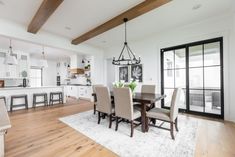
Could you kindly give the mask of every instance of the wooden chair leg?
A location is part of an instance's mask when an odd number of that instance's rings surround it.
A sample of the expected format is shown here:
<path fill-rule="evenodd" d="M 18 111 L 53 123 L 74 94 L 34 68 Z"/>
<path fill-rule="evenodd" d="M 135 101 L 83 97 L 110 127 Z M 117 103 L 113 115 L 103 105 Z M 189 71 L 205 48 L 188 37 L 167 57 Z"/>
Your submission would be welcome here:
<path fill-rule="evenodd" d="M 131 120 L 131 133 L 130 137 L 133 137 L 134 127 L 133 120 Z"/>
<path fill-rule="evenodd" d="M 94 103 L 94 116 L 96 113 L 96 105 Z"/>
<path fill-rule="evenodd" d="M 119 130 L 118 129 L 118 117 L 116 117 L 116 124 L 115 131 Z"/>
<path fill-rule="evenodd" d="M 149 130 L 149 118 L 147 116 L 146 121 L 146 125 L 147 123 L 146 128 L 146 132 L 150 131 Z"/>
<path fill-rule="evenodd" d="M 179 131 L 178 128 L 178 116 L 175 120 L 175 128 L 177 132 Z"/>
<path fill-rule="evenodd" d="M 112 126 L 112 114 L 110 114 L 109 117 L 109 128 L 113 127 Z"/>
<path fill-rule="evenodd" d="M 102 113 L 98 112 L 98 124 L 100 124 L 101 114 Z"/>
<path fill-rule="evenodd" d="M 172 122 L 170 122 L 170 128 L 171 136 L 173 140 L 175 139 L 174 136 L 174 123 Z"/>

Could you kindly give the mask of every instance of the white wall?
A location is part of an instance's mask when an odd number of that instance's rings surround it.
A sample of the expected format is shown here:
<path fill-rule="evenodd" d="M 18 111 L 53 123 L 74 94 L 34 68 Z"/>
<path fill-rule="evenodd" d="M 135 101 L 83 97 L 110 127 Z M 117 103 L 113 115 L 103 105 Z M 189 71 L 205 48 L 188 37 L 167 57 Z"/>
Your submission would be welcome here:
<path fill-rule="evenodd" d="M 228 120 L 235 121 L 235 98 L 232 97 L 230 93 L 235 93 L 235 84 L 234 82 L 235 78 L 235 74 L 234 70 L 229 70 L 234 68 L 235 52 L 234 54 L 235 48 L 234 44 L 235 42 L 235 15 L 224 15 L 219 17 L 210 18 L 206 20 L 196 23 L 181 27 L 176 28 L 162 32 L 135 42 L 129 42 L 129 46 L 136 55 L 140 55 L 142 60 L 143 66 L 143 81 L 146 83 L 153 83 L 157 85 L 159 92 L 161 83 L 160 76 L 160 49 L 168 47 L 175 46 L 182 44 L 214 38 L 223 36 L 224 42 L 224 81 L 225 115 L 225 119 Z M 116 46 L 105 50 L 105 58 L 111 58 L 114 56 L 119 56 L 121 45 Z M 115 78 L 118 79 L 118 77 Z"/>

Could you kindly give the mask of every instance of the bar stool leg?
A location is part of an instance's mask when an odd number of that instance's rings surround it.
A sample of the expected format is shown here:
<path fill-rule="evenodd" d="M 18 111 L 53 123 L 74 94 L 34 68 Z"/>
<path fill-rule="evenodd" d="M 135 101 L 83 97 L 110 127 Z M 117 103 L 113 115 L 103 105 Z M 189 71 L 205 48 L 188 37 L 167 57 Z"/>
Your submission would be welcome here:
<path fill-rule="evenodd" d="M 64 104 L 63 99 L 63 93 L 61 93 L 61 98 L 62 104 Z"/>
<path fill-rule="evenodd" d="M 25 101 L 26 109 L 28 109 L 28 103 L 27 94 L 25 97 Z"/>
<path fill-rule="evenodd" d="M 36 97 L 37 96 L 33 95 L 33 108 L 35 108 L 35 107 L 36 99 L 35 101 Z"/>
<path fill-rule="evenodd" d="M 11 101 L 10 108 L 10 112 L 12 112 L 13 106 L 13 98 L 11 96 Z"/>
<path fill-rule="evenodd" d="M 51 105 L 51 92 L 50 95 L 49 106 Z"/>

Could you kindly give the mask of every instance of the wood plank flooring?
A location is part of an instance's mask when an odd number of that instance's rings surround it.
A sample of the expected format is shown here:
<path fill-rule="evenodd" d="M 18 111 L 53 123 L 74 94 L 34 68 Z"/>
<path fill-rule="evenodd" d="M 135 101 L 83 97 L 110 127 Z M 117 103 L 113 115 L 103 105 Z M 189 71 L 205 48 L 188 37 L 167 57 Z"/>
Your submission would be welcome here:
<path fill-rule="evenodd" d="M 117 155 L 104 147 L 96 143 L 92 140 L 59 121 L 58 118 L 93 109 L 93 105 L 89 102 L 85 101 L 70 101 L 65 105 L 56 105 L 52 107 L 40 107 L 35 109 L 16 111 L 10 114 L 10 116 L 12 127 L 8 132 L 5 139 L 6 147 L 6 157 L 81 157 L 115 157 Z M 199 127 L 197 131 L 197 139 L 195 157 L 235 157 L 235 127 L 234 123 L 217 121 L 198 117 L 199 123 Z M 189 119 L 193 116 L 186 115 Z"/>

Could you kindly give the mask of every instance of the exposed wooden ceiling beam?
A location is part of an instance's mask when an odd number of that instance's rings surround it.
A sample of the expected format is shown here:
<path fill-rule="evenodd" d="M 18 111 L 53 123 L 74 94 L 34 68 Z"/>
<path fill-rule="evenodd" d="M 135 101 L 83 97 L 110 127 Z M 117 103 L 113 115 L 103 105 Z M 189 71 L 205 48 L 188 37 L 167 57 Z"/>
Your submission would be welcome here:
<path fill-rule="evenodd" d="M 152 10 L 161 6 L 173 0 L 147 0 L 143 2 L 130 9 L 119 15 L 101 25 L 82 35 L 73 40 L 72 39 L 72 44 L 74 44 L 76 45 L 81 43 L 96 36 L 105 32 L 121 24 L 123 24 L 123 20 L 124 18 L 128 18 L 128 20 L 131 20 Z"/>
<path fill-rule="evenodd" d="M 28 32 L 36 34 L 43 25 L 53 13 L 63 1 L 64 0 L 43 0 L 43 1 L 37 12 L 34 16 L 28 27 Z"/>

